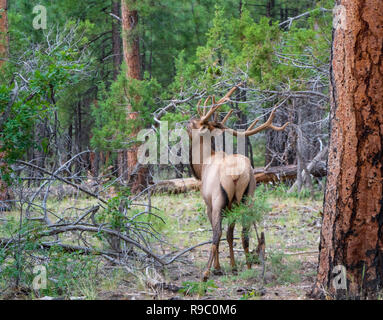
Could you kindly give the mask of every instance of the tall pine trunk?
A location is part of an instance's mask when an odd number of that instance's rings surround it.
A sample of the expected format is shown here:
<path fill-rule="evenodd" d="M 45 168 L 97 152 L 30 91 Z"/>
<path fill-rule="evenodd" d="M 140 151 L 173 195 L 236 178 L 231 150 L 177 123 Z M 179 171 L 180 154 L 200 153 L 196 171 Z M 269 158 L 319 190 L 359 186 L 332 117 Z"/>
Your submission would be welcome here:
<path fill-rule="evenodd" d="M 317 281 L 312 294 L 317 297 L 323 297 L 325 292 L 337 297 L 359 298 L 374 297 L 383 284 L 383 126 L 383 17 L 381 0 L 337 0 L 335 9 L 332 52 L 331 81 L 332 108 L 331 113 L 331 137 L 328 162 L 328 176 L 325 195 L 323 225 L 322 223 Z"/>
<path fill-rule="evenodd" d="M 114 17 L 112 17 L 112 40 L 113 62 L 113 77 L 115 81 L 120 73 L 120 69 L 122 60 L 121 52 L 122 54 L 121 45 L 121 38 L 120 25 L 118 20 Z M 115 16 L 119 17 L 120 15 L 120 7 L 121 7 L 118 0 L 113 0 L 112 3 L 112 12 Z"/>
<path fill-rule="evenodd" d="M 0 60 L 0 70 L 8 55 L 8 30 L 7 7 L 7 0 L 0 0 Z M 1 175 L 5 172 L 7 167 L 2 163 L 2 159 L 6 156 L 2 151 L 0 154 L 0 212 L 10 209 L 10 203 L 8 202 L 11 198 L 10 191 L 8 187 L 7 183 L 1 180 Z"/>
<path fill-rule="evenodd" d="M 137 32 L 138 18 L 138 11 L 131 8 L 136 4 L 136 0 L 122 0 L 121 4 L 122 26 L 123 50 L 124 61 L 125 61 L 127 68 L 127 78 L 140 80 L 141 78 L 140 49 L 139 51 L 139 36 Z M 126 155 L 127 169 L 132 192 L 135 193 L 145 188 L 147 177 L 147 169 L 144 167 L 139 165 L 137 159 L 137 154 L 138 148 L 136 144 L 127 151 Z M 134 121 L 139 119 L 139 113 L 133 110 L 132 105 L 127 106 L 128 121 Z M 140 97 L 130 97 L 134 99 L 140 99 Z"/>
<path fill-rule="evenodd" d="M 1 67 L 8 55 L 8 29 L 7 8 L 7 0 L 0 0 L 0 67 Z"/>

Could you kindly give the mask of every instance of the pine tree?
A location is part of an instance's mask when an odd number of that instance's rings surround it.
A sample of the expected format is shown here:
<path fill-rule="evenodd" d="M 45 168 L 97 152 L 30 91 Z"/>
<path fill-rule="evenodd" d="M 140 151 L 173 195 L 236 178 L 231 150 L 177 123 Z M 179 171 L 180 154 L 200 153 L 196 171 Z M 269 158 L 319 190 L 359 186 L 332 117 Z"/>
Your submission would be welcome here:
<path fill-rule="evenodd" d="M 383 184 L 383 71 L 383 19 L 380 0 L 365 1 L 361 0 L 340 0 L 335 8 L 332 54 L 331 81 L 332 86 L 331 135 L 329 150 L 327 187 L 326 187 L 317 280 L 313 295 L 322 297 L 327 293 L 336 296 L 355 298 L 373 298 L 383 286 Z"/>
<path fill-rule="evenodd" d="M 135 0 L 131 1 L 121 0 L 122 29 L 123 43 L 123 54 L 125 63 L 127 67 L 127 73 L 126 75 L 129 82 L 130 79 L 141 80 L 141 69 L 139 43 L 139 36 L 137 32 L 138 20 L 138 11 L 134 8 Z M 133 145 L 126 153 L 126 161 L 129 178 L 129 182 L 133 193 L 141 190 L 147 185 L 147 168 L 142 167 L 138 164 L 137 157 L 138 148 L 137 145 Z M 133 109 L 131 104 L 128 104 L 127 109 L 128 121 L 137 121 L 140 116 L 139 112 Z M 125 162 L 122 159 L 124 153 L 120 151 L 119 155 L 120 161 L 119 160 L 120 166 Z M 140 100 L 140 96 L 132 96 L 128 99 Z"/>
<path fill-rule="evenodd" d="M 8 25 L 7 4 L 7 0 L 0 0 L 0 67 L 1 67 L 5 60 L 3 60 L 7 57 L 8 53 Z"/>
<path fill-rule="evenodd" d="M 7 7 L 7 0 L 0 0 L 0 71 L 8 55 L 8 30 Z M 0 211 L 6 210 L 9 208 L 9 204 L 4 201 L 8 201 L 11 198 L 9 189 L 7 183 L 1 180 L 1 177 L 7 167 L 1 162 L 5 155 L 3 152 L 0 152 Z"/>

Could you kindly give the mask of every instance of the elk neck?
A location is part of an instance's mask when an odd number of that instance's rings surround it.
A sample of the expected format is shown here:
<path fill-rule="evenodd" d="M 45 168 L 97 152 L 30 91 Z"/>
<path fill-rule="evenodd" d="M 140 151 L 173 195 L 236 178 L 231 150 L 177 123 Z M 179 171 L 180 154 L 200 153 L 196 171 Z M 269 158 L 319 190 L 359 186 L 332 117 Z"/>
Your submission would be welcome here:
<path fill-rule="evenodd" d="M 209 157 L 213 156 L 215 153 L 214 148 L 215 147 L 211 145 L 211 141 L 205 141 L 205 146 L 203 137 L 198 138 L 200 139 L 191 139 L 191 143 L 189 145 L 189 156 L 190 166 L 193 174 L 196 179 L 201 180 L 204 168 L 206 167 L 206 163 L 207 163 L 206 159 Z M 195 159 L 193 159 L 193 149 L 194 151 L 199 150 L 199 161 L 195 161 Z M 206 143 L 209 143 L 211 147 L 209 153 L 208 146 Z M 204 151 L 205 148 L 205 153 Z"/>

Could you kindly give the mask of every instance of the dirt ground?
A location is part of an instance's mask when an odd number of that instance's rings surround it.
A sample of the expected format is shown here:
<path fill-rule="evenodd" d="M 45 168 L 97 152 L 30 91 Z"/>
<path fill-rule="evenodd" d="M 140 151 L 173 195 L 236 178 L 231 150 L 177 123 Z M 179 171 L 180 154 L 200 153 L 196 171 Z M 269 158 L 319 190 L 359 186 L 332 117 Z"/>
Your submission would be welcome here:
<path fill-rule="evenodd" d="M 259 232 L 264 231 L 266 239 L 266 260 L 264 272 L 262 265 L 253 265 L 252 270 L 247 269 L 241 242 L 241 225 L 236 225 L 234 236 L 235 240 L 234 246 L 237 265 L 237 272 L 232 271 L 229 262 L 229 250 L 226 240 L 221 241 L 220 250 L 221 276 L 213 273 L 207 283 L 201 283 L 201 276 L 205 268 L 210 250 L 209 244 L 199 246 L 183 255 L 174 262 L 163 268 L 142 267 L 141 265 L 131 265 L 117 266 L 95 257 L 91 264 L 99 264 L 96 278 L 92 275 L 75 282 L 65 293 L 55 293 L 54 299 L 66 299 L 72 296 L 76 299 L 125 299 L 129 300 L 148 299 L 234 299 L 263 299 L 267 300 L 278 299 L 309 299 L 306 295 L 312 287 L 317 268 L 318 250 L 321 221 L 322 200 L 319 194 L 316 200 L 289 195 L 283 190 L 272 190 L 266 197 L 271 211 L 265 215 L 262 223 L 258 225 Z M 211 227 L 205 212 L 206 208 L 199 192 L 192 192 L 187 194 L 171 195 L 162 194 L 153 196 L 151 200 L 156 214 L 164 220 L 152 219 L 153 226 L 162 236 L 163 241 L 153 241 L 152 248 L 167 261 L 181 251 L 211 240 L 212 234 Z M 49 207 L 62 211 L 71 206 L 88 207 L 93 204 L 94 200 L 86 199 L 68 199 L 59 202 L 55 201 L 49 202 Z M 5 292 L 1 298 L 20 299 L 42 298 L 27 292 L 23 293 Z M 250 250 L 254 250 L 257 244 L 255 232 L 252 228 L 250 235 Z M 227 225 L 223 224 L 223 238 L 225 238 Z M 17 218 L 18 212 L 9 213 Z M 148 199 L 140 199 L 141 203 Z"/>
<path fill-rule="evenodd" d="M 207 262 L 210 246 L 206 245 L 195 248 L 174 263 L 161 270 L 147 270 L 143 272 L 140 280 L 134 279 L 121 281 L 110 291 L 102 291 L 97 298 L 106 299 L 238 299 L 293 300 L 308 299 L 306 295 L 312 287 L 317 267 L 322 201 L 314 201 L 307 199 L 273 197 L 268 200 L 273 210 L 267 215 L 259 228 L 266 233 L 266 261 L 264 283 L 262 279 L 262 265 L 256 265 L 249 271 L 246 266 L 240 238 L 241 234 L 241 227 L 237 226 L 235 230 L 235 254 L 238 267 L 237 273 L 232 271 L 229 264 L 229 252 L 227 242 L 222 240 L 220 247 L 220 259 L 223 275 L 212 274 L 207 284 L 201 284 L 201 275 Z M 205 207 L 198 192 L 188 194 L 156 196 L 153 200 L 153 206 L 159 209 L 166 224 L 160 227 L 162 232 L 170 245 L 162 245 L 163 254 L 184 249 L 210 240 L 212 235 L 211 228 L 205 213 Z M 254 249 L 256 242 L 256 235 L 253 229 L 251 236 L 250 250 Z"/>

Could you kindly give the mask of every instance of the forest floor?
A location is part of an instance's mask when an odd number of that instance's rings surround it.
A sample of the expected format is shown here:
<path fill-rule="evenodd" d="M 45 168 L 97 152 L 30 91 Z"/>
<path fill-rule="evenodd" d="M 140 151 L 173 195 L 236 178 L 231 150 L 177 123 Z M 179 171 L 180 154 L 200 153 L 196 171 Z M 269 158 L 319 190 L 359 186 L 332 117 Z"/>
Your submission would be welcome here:
<path fill-rule="evenodd" d="M 264 222 L 258 228 L 265 232 L 266 240 L 266 258 L 265 283 L 262 282 L 262 267 L 258 265 L 253 266 L 251 270 L 247 269 L 241 242 L 241 226 L 237 225 L 235 231 L 235 253 L 238 269 L 237 273 L 232 272 L 229 262 L 229 249 L 226 241 L 222 241 L 220 247 L 220 261 L 223 275 L 212 275 L 206 284 L 202 284 L 200 280 L 208 259 L 211 245 L 205 245 L 192 250 L 177 262 L 167 266 L 165 270 L 156 276 L 158 281 L 184 288 L 180 294 L 166 290 L 148 290 L 141 286 L 141 290 L 136 290 L 130 281 L 125 285 L 119 286 L 118 291 L 105 292 L 100 296 L 105 299 L 122 298 L 145 299 L 292 299 L 307 299 L 306 295 L 312 287 L 317 268 L 318 252 L 321 219 L 322 201 L 292 197 L 288 198 L 282 194 L 282 198 L 272 197 L 268 199 L 273 211 L 264 217 Z M 185 249 L 210 240 L 212 236 L 211 228 L 205 212 L 205 206 L 199 192 L 193 192 L 188 194 L 172 195 L 161 195 L 153 197 L 152 205 L 158 208 L 166 223 L 161 231 L 166 238 L 168 243 L 175 244 L 178 249 Z M 252 227 L 250 238 L 250 251 L 256 247 L 256 234 Z M 163 252 L 168 252 L 176 248 L 164 247 Z M 222 237 L 226 238 L 226 226 L 225 224 Z"/>
<path fill-rule="evenodd" d="M 200 246 L 190 251 L 162 270 L 133 268 L 114 266 L 97 257 L 97 277 L 91 276 L 68 287 L 69 295 L 91 299 L 235 299 L 308 299 L 306 295 L 312 287 L 317 268 L 318 250 L 321 219 L 322 202 L 320 194 L 315 201 L 308 197 L 300 198 L 286 194 L 285 190 L 278 190 L 268 193 L 267 199 L 272 211 L 265 215 L 262 223 L 258 227 L 259 231 L 265 231 L 266 244 L 265 282 L 262 281 L 262 266 L 254 264 L 251 270 L 247 269 L 241 242 L 241 226 L 237 223 L 235 231 L 235 255 L 238 271 L 234 273 L 230 267 L 227 241 L 222 241 L 220 247 L 220 259 L 223 275 L 212 275 L 207 283 L 201 283 L 201 277 L 207 262 L 210 250 L 210 244 Z M 153 242 L 159 254 L 172 256 L 177 252 L 210 240 L 212 236 L 211 227 L 205 212 L 205 205 L 198 191 L 186 194 L 172 195 L 161 194 L 152 197 L 152 206 L 156 208 L 155 213 L 161 217 L 165 223 L 157 219 L 153 221 L 155 229 L 161 233 L 167 243 Z M 60 210 L 73 204 L 73 200 L 67 199 L 60 202 L 50 202 L 48 206 Z M 255 232 L 252 227 L 250 238 L 250 250 L 255 249 L 257 243 Z M 76 199 L 76 205 L 87 207 L 95 201 L 88 199 Z M 224 224 L 222 238 L 226 238 L 226 224 Z M 154 287 L 149 283 L 161 283 L 166 285 Z M 35 298 L 33 294 L 19 298 L 26 299 Z M 18 215 L 15 211 L 10 215 Z M 96 265 L 96 260 L 91 262 Z"/>

